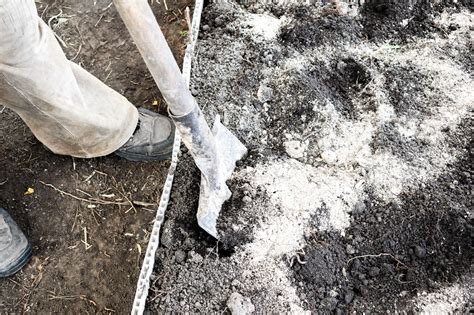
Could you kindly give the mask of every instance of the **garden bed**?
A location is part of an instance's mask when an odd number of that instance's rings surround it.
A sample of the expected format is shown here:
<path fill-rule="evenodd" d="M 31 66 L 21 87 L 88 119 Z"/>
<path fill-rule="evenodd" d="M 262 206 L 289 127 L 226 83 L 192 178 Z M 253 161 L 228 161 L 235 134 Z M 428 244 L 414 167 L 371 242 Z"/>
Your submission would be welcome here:
<path fill-rule="evenodd" d="M 233 311 L 238 306 L 258 312 L 371 312 L 432 310 L 459 311 L 469 309 L 469 291 L 472 287 L 471 263 L 472 202 L 472 123 L 471 32 L 474 16 L 463 4 L 440 3 L 431 6 L 421 2 L 412 6 L 347 8 L 340 12 L 328 6 L 240 4 L 233 2 L 210 3 L 204 10 L 200 37 L 192 71 L 191 89 L 210 122 L 216 113 L 249 149 L 249 154 L 238 166 L 230 182 L 233 197 L 224 205 L 218 225 L 221 240 L 217 242 L 197 227 L 195 216 L 197 207 L 200 175 L 187 151 L 183 149 L 163 230 L 148 302 L 148 310 L 162 312 L 212 312 Z"/>

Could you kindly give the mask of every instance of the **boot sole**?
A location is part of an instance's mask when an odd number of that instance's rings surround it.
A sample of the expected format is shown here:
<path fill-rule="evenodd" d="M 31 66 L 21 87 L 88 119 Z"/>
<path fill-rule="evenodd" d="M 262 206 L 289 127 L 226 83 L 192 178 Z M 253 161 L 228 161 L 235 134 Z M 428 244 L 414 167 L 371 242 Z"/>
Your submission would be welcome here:
<path fill-rule="evenodd" d="M 0 271 L 0 278 L 3 278 L 11 276 L 15 274 L 16 273 L 29 262 L 32 256 L 32 250 L 31 245 L 32 244 L 28 243 L 23 252 L 17 257 L 13 263 L 8 269 L 4 271 Z"/>
<path fill-rule="evenodd" d="M 164 145 L 169 147 L 169 151 L 168 151 L 154 155 L 152 155 L 148 156 L 148 155 L 132 153 L 128 152 L 122 152 L 118 151 L 114 152 L 116 155 L 122 158 L 126 159 L 130 161 L 152 161 L 167 160 L 171 158 L 172 154 L 173 145 L 174 141 L 174 137 L 169 137 L 171 138 L 167 139 Z"/>

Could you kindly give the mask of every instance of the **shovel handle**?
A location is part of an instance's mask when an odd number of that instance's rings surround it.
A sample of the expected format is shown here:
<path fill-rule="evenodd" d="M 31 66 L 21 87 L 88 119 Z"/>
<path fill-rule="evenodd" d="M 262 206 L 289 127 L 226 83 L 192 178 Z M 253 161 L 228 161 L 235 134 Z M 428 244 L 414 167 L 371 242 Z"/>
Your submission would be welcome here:
<path fill-rule="evenodd" d="M 172 114 L 178 116 L 182 116 L 191 112 L 197 104 L 187 86 L 184 78 L 161 30 L 149 5 L 147 0 L 113 0 L 116 7 L 129 32 L 145 62 L 157 85 L 169 107 Z"/>

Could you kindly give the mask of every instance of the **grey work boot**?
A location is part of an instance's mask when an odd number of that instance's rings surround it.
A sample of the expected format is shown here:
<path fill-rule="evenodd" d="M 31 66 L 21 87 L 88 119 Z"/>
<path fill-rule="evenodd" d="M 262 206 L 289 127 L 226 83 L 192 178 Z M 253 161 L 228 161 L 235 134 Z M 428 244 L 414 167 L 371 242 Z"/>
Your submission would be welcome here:
<path fill-rule="evenodd" d="M 174 139 L 175 127 L 171 119 L 159 114 L 143 108 L 139 108 L 139 120 L 137 129 L 129 141 L 116 151 L 114 152 L 119 156 L 132 161 L 140 161 L 163 160 L 171 158 Z"/>
<path fill-rule="evenodd" d="M 0 208 L 0 278 L 11 276 L 21 269 L 30 259 L 32 254 L 31 246 L 25 236 L 7 212 L 2 208 Z"/>

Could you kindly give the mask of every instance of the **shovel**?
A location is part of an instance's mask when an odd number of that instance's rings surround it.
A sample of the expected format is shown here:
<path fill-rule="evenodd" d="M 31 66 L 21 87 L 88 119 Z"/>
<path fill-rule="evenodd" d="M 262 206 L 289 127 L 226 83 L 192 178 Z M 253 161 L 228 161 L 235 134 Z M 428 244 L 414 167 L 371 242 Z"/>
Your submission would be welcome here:
<path fill-rule="evenodd" d="M 211 131 L 200 108 L 192 95 L 155 18 L 147 0 L 113 0 L 119 13 L 131 35 L 156 83 L 169 107 L 169 112 L 184 143 L 191 153 L 197 166 L 201 172 L 200 196 L 197 217 L 199 226 L 211 235 L 217 239 L 216 222 L 223 203 L 230 198 L 231 193 L 226 183 L 235 169 L 235 163 L 247 153 L 245 146 L 225 127 L 221 123 L 218 115 L 215 120 Z"/>

